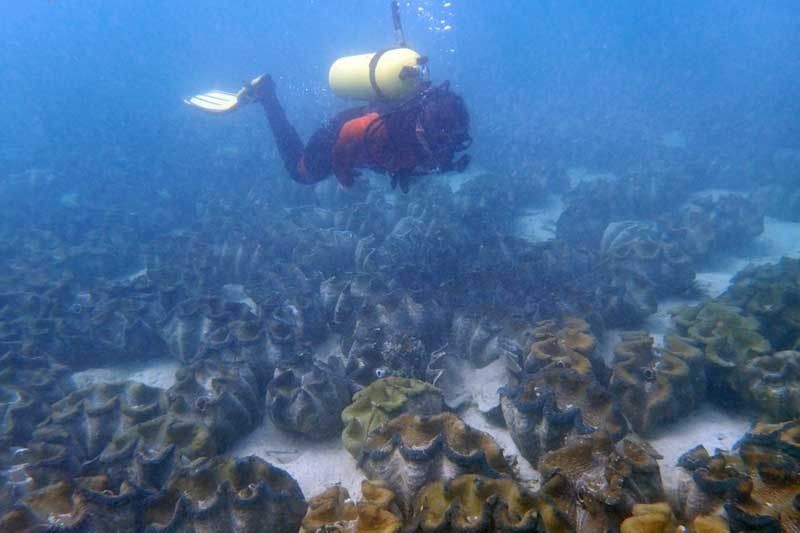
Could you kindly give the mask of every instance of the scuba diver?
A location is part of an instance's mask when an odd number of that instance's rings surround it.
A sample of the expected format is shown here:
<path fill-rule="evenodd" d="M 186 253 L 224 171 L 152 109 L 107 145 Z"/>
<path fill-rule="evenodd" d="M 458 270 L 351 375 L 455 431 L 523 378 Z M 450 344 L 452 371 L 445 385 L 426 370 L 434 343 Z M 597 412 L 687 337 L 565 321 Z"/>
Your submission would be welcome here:
<path fill-rule="evenodd" d="M 427 58 L 406 47 L 397 2 L 391 2 L 392 13 L 399 46 L 376 53 L 341 58 L 332 65 L 329 74 L 329 83 L 334 93 L 344 98 L 366 100 L 367 104 L 341 112 L 316 131 L 305 146 L 288 118 L 278 99 L 273 79 L 267 74 L 258 77 L 235 93 L 212 91 L 187 99 L 186 103 L 207 112 L 224 113 L 250 103 L 260 103 L 263 107 L 284 165 L 292 179 L 300 183 L 314 184 L 334 174 L 342 186 L 349 188 L 360 174 L 358 169 L 367 168 L 390 176 L 392 188 L 399 187 L 405 193 L 415 179 L 435 172 L 464 171 L 470 162 L 470 155 L 455 156 L 471 145 L 469 133 L 470 117 L 462 97 L 451 90 L 448 81 L 434 86 L 428 79 Z"/>
<path fill-rule="evenodd" d="M 289 121 L 277 97 L 273 80 L 264 74 L 243 90 L 244 98 L 251 98 L 263 106 L 281 157 L 288 172 L 295 181 L 308 184 L 316 183 L 333 174 L 344 187 L 351 187 L 359 173 L 357 168 L 367 168 L 390 175 L 392 188 L 398 186 L 406 193 L 414 178 L 434 172 L 463 171 L 469 163 L 469 155 L 463 155 L 455 161 L 455 155 L 469 147 L 469 115 L 462 98 L 450 90 L 447 83 L 438 86 L 426 85 L 415 97 L 398 104 L 378 103 L 346 110 L 338 114 L 315 132 L 305 146 Z"/>

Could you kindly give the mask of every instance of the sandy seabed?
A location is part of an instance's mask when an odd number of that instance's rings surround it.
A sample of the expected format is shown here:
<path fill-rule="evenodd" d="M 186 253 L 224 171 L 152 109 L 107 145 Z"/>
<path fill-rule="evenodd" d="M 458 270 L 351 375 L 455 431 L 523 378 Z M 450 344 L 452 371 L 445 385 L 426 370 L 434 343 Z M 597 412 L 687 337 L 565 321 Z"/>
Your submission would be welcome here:
<path fill-rule="evenodd" d="M 360 484 L 364 478 L 355 461 L 336 438 L 321 442 L 314 442 L 280 431 L 266 415 L 262 424 L 239 441 L 227 454 L 236 457 L 256 455 L 288 471 L 298 482 L 307 499 L 335 483 L 347 488 L 353 498 L 360 496 Z M 675 491 L 677 458 L 700 443 L 708 449 L 731 449 L 752 424 L 752 420 L 705 402 L 691 415 L 667 427 L 648 440 L 663 457 L 660 461 L 662 476 L 667 494 Z M 766 218 L 764 232 L 746 249 L 712 258 L 697 270 L 698 285 L 708 296 L 715 297 L 725 291 L 734 275 L 747 265 L 774 262 L 785 256 L 800 257 L 800 223 L 790 223 Z M 472 404 L 460 413 L 465 422 L 494 436 L 507 455 L 517 455 L 521 480 L 530 486 L 538 485 L 539 477 L 534 468 L 521 457 L 507 429 L 487 419 L 480 409 L 494 401 L 498 387 L 505 383 L 499 364 L 492 364 L 484 369 L 476 370 L 464 381 L 473 397 Z M 174 374 L 179 366 L 175 361 L 161 360 L 138 364 L 92 369 L 74 374 L 77 386 L 129 379 L 164 388 L 174 383 Z M 555 225 L 562 208 L 560 197 L 550 196 L 543 204 L 523 211 L 516 222 L 515 233 L 519 236 L 538 241 L 555 237 Z M 696 303 L 690 300 L 670 299 L 660 303 L 658 310 L 644 325 L 659 346 L 671 324 L 671 313 L 683 305 Z M 614 347 L 619 340 L 619 331 L 611 330 L 602 337 L 599 347 L 607 361 L 612 357 Z"/>

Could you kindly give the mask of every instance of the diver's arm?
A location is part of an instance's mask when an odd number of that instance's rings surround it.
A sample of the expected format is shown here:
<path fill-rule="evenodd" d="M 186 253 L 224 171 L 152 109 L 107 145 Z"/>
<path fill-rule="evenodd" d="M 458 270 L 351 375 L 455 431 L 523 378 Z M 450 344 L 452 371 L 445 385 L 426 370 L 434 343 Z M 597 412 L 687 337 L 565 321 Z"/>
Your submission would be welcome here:
<path fill-rule="evenodd" d="M 356 170 L 355 165 L 356 158 L 354 153 L 355 147 L 350 143 L 340 141 L 333 147 L 332 160 L 332 164 L 333 172 L 336 177 L 338 182 L 343 186 L 347 188 L 351 187 L 354 183 L 356 178 L 362 174 Z"/>
<path fill-rule="evenodd" d="M 334 172 L 338 182 L 344 187 L 349 188 L 354 185 L 356 179 L 363 174 L 353 168 L 344 168 L 340 170 Z"/>
<path fill-rule="evenodd" d="M 349 131 L 353 128 L 351 123 L 347 121 L 338 131 L 336 141 L 331 150 L 331 165 L 334 174 L 341 185 L 348 188 L 354 184 L 355 178 L 360 174 L 355 170 L 358 160 L 358 153 L 361 148 L 359 143 L 360 137 Z"/>

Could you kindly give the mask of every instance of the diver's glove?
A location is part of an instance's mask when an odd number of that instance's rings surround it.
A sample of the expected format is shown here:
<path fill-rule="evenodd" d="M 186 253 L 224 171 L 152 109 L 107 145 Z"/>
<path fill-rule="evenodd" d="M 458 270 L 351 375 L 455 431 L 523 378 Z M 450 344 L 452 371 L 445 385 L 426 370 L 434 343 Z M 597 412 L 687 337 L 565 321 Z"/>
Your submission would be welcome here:
<path fill-rule="evenodd" d="M 414 177 L 412 172 L 406 170 L 404 171 L 399 171 L 391 174 L 391 187 L 394 191 L 399 184 L 399 186 L 403 193 L 407 193 L 409 191 L 411 183 L 413 182 Z"/>
<path fill-rule="evenodd" d="M 458 159 L 454 161 L 451 159 L 444 163 L 440 164 L 437 170 L 438 173 L 457 172 L 463 172 L 467 167 L 471 161 L 471 157 L 467 154 L 465 154 Z"/>

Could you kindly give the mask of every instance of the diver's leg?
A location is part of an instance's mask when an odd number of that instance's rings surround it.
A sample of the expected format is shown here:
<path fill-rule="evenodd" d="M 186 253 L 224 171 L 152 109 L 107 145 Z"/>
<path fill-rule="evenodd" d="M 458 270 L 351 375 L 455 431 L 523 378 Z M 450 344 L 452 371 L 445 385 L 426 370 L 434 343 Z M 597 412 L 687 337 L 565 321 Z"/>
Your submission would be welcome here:
<path fill-rule="evenodd" d="M 253 98 L 262 104 L 269 123 L 280 155 L 286 169 L 293 180 L 303 183 L 314 183 L 319 180 L 312 177 L 301 171 L 300 166 L 304 151 L 304 145 L 297 132 L 288 119 L 284 110 L 277 97 L 274 82 L 269 75 L 265 74 L 254 80 L 251 85 Z"/>

